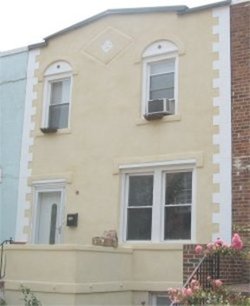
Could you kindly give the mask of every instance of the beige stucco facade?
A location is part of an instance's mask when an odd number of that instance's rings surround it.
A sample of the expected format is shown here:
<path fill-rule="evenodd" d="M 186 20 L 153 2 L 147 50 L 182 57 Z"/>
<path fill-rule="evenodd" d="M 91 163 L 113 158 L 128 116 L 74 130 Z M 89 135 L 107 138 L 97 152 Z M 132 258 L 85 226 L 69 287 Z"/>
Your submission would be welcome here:
<path fill-rule="evenodd" d="M 51 40 L 41 51 L 39 62 L 37 93 L 37 112 L 35 118 L 35 139 L 34 139 L 31 183 L 38 180 L 67 179 L 65 213 L 78 212 L 81 220 L 76 231 L 64 227 L 64 242 L 79 243 L 90 243 L 92 237 L 101 234 L 104 230 L 113 229 L 119 230 L 121 205 L 120 200 L 120 177 L 115 166 L 121 158 L 123 163 L 129 164 L 133 158 L 137 158 L 137 163 L 152 162 L 159 160 L 176 160 L 181 153 L 180 159 L 197 159 L 201 154 L 202 164 L 197 170 L 197 191 L 196 196 L 197 208 L 197 239 L 207 241 L 211 238 L 212 182 L 213 167 L 212 163 L 213 145 L 212 141 L 213 129 L 212 117 L 213 113 L 213 94 L 212 81 L 213 77 L 212 26 L 214 21 L 210 10 L 196 15 L 179 16 L 175 13 L 142 15 L 112 16 L 99 20 L 89 25 Z M 142 54 L 145 48 L 157 40 L 171 40 L 180 45 L 181 52 L 179 59 L 178 114 L 163 121 L 149 122 L 141 118 L 142 82 Z M 52 135 L 45 135 L 40 132 L 42 113 L 44 82 L 43 74 L 47 67 L 57 60 L 66 60 L 73 68 L 73 81 L 70 128 Z M 106 30 L 112 28 L 128 38 L 127 45 L 107 64 L 100 62 L 86 52 L 87 46 Z M 206 233 L 200 229 L 206 224 Z M 149 31 L 148 27 L 153 24 L 155 28 Z M 98 52 L 103 52 L 99 47 Z"/>
<path fill-rule="evenodd" d="M 184 243 L 206 243 L 215 235 L 220 235 L 220 218 L 213 218 L 213 213 L 220 213 L 220 204 L 213 195 L 221 192 L 220 181 L 213 178 L 221 170 L 220 165 L 214 161 L 214 155 L 220 153 L 220 148 L 214 141 L 214 136 L 220 132 L 219 124 L 215 124 L 214 117 L 220 113 L 220 108 L 214 104 L 214 99 L 220 96 L 220 90 L 213 81 L 219 77 L 219 71 L 213 63 L 221 56 L 212 46 L 221 39 L 213 28 L 219 25 L 220 17 L 215 17 L 212 8 L 186 14 L 167 12 L 108 15 L 80 27 L 48 39 L 46 46 L 40 49 L 40 54 L 36 56 L 37 68 L 34 75 L 38 83 L 32 88 L 36 94 L 33 100 L 34 113 L 31 117 L 35 128 L 31 133 L 33 144 L 29 147 L 33 159 L 28 163 L 31 174 L 27 180 L 31 191 L 25 196 L 28 204 L 24 212 L 27 222 L 23 229 L 29 243 L 33 243 L 37 219 L 36 198 L 36 187 L 63 183 L 62 220 L 60 244 L 53 246 L 36 245 L 12 246 L 7 251 L 8 261 L 6 285 L 9 302 L 16 303 L 17 296 L 14 292 L 22 282 L 37 292 L 45 304 L 108 305 L 124 305 L 149 303 L 149 292 L 161 292 L 172 286 L 179 286 L 182 282 L 182 242 L 151 241 L 135 243 L 123 241 L 123 173 L 132 169 L 163 166 L 184 169 L 187 165 L 194 170 L 192 218 L 192 239 Z M 143 84 L 143 52 L 156 41 L 169 41 L 177 47 L 178 53 L 176 114 L 149 122 L 142 116 Z M 50 134 L 42 133 L 46 79 L 44 75 L 49 66 L 59 61 L 66 61 L 72 68 L 72 87 L 69 122 L 69 127 Z M 118 232 L 118 249 L 91 246 L 92 238 L 112 229 Z M 78 213 L 78 227 L 66 227 L 66 216 L 71 213 Z M 112 42 L 111 52 L 102 47 L 106 41 Z M 227 7 L 218 8 L 223 14 Z"/>

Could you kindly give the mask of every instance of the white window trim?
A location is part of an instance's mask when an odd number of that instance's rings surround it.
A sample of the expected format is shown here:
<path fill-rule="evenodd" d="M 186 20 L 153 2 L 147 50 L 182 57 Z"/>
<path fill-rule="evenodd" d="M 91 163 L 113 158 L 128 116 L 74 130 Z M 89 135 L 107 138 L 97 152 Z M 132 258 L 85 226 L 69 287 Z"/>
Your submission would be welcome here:
<path fill-rule="evenodd" d="M 32 231 L 32 243 L 36 244 L 37 242 L 38 218 L 39 218 L 38 214 L 39 208 L 38 210 L 39 195 L 40 193 L 47 192 L 60 192 L 61 194 L 61 199 L 59 212 L 58 217 L 59 215 L 59 223 L 61 227 L 60 235 L 59 233 L 57 239 L 57 244 L 63 242 L 63 232 L 64 226 L 63 226 L 65 222 L 64 220 L 65 215 L 64 211 L 65 209 L 64 205 L 65 201 L 65 188 L 66 184 L 64 180 L 57 180 L 53 181 L 49 180 L 50 181 L 43 181 L 35 182 L 33 185 L 33 208 L 32 227 L 31 225 Z"/>
<path fill-rule="evenodd" d="M 174 84 L 175 82 L 174 90 L 175 110 L 174 114 L 170 115 L 171 116 L 177 115 L 178 113 L 178 78 L 179 64 L 179 60 L 177 51 L 173 51 L 175 52 L 170 52 L 166 54 L 162 54 L 145 58 L 144 57 L 143 64 L 143 69 L 142 73 L 143 77 L 142 92 L 141 113 L 141 117 L 143 118 L 147 110 L 147 103 L 149 99 L 149 89 L 150 83 L 149 85 L 150 68 L 149 70 L 150 64 L 160 61 L 163 61 L 169 59 L 175 59 L 175 75 Z"/>
<path fill-rule="evenodd" d="M 71 118 L 71 112 L 72 96 L 72 92 L 73 80 L 72 73 L 64 73 L 62 74 L 50 76 L 45 78 L 44 95 L 43 110 L 42 123 L 42 127 L 48 127 L 49 113 L 50 102 L 51 90 L 51 85 L 53 82 L 65 80 L 66 79 L 70 79 L 69 107 L 68 120 L 68 129 L 70 128 Z"/>
<path fill-rule="evenodd" d="M 192 160 L 188 164 L 188 161 L 177 161 L 173 162 L 167 166 L 163 164 L 161 166 L 157 163 L 146 164 L 142 164 L 141 167 L 132 165 L 126 169 L 122 165 L 121 174 L 121 212 L 120 235 L 120 239 L 123 243 L 130 244 L 150 244 L 154 243 L 169 244 L 195 243 L 196 239 L 196 194 L 197 178 L 196 167 Z M 167 172 L 181 172 L 184 171 L 188 171 L 192 172 L 192 201 L 191 208 L 192 206 L 191 215 L 191 238 L 183 240 L 164 240 L 164 233 L 163 229 L 164 225 L 164 216 L 162 204 L 162 199 L 164 192 L 164 179 L 161 177 Z M 134 174 L 153 174 L 158 181 L 153 187 L 155 197 L 153 197 L 152 216 L 152 225 L 151 240 L 126 240 L 127 219 L 128 176 Z M 157 192 L 155 188 L 162 189 Z"/>
<path fill-rule="evenodd" d="M 43 102 L 43 106 L 41 128 L 47 128 L 48 126 L 49 112 L 50 101 L 51 91 L 51 83 L 56 81 L 60 81 L 69 78 L 70 80 L 69 104 L 68 123 L 68 127 L 64 129 L 59 129 L 61 130 L 70 129 L 71 117 L 72 92 L 73 84 L 73 72 L 70 65 L 67 62 L 63 61 L 57 61 L 51 65 L 47 68 L 44 74 L 44 81 Z"/>

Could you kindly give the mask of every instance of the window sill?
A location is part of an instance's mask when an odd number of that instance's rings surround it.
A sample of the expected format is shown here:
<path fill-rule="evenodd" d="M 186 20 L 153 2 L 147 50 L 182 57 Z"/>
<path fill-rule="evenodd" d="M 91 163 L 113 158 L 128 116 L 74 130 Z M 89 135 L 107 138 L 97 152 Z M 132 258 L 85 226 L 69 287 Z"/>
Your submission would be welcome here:
<path fill-rule="evenodd" d="M 67 128 L 63 129 L 58 129 L 57 132 L 53 133 L 44 133 L 40 131 L 40 130 L 35 133 L 35 136 L 38 137 L 52 136 L 56 136 L 68 134 L 71 134 L 71 130 L 70 128 Z"/>
<path fill-rule="evenodd" d="M 136 121 L 136 125 L 141 126 L 139 125 L 144 125 L 151 124 L 155 122 L 156 123 L 165 123 L 169 122 L 180 121 L 181 119 L 181 115 L 177 114 L 175 115 L 171 115 L 163 117 L 162 119 L 154 120 L 149 121 L 143 118 L 141 118 Z"/>

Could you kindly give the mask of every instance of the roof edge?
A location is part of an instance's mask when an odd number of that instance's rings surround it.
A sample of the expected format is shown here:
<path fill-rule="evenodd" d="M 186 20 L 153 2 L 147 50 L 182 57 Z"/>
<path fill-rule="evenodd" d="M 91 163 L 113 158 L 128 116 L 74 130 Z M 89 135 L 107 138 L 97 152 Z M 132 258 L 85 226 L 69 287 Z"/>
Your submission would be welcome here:
<path fill-rule="evenodd" d="M 184 11 L 180 11 L 176 14 L 180 15 L 183 15 L 197 12 L 212 8 L 220 7 L 224 6 L 229 5 L 231 4 L 231 0 L 224 0 L 226 1 L 217 2 L 205 5 L 192 8 L 188 8 L 188 10 Z"/>
<path fill-rule="evenodd" d="M 209 4 L 192 8 L 190 8 L 184 5 L 171 6 L 167 6 L 134 8 L 110 9 L 102 12 L 86 19 L 70 26 L 63 29 L 48 36 L 44 38 L 44 42 L 36 44 L 29 45 L 28 48 L 30 50 L 47 46 L 47 42 L 51 39 L 59 36 L 89 24 L 104 17 L 114 15 L 137 14 L 157 13 L 168 12 L 174 12 L 179 15 L 183 15 L 187 14 L 194 13 L 208 9 L 225 6 L 231 4 L 231 0 L 225 0 L 218 2 Z"/>
<path fill-rule="evenodd" d="M 46 41 L 44 41 L 39 43 L 28 45 L 28 49 L 29 51 L 35 49 L 47 46 L 47 45 Z"/>
<path fill-rule="evenodd" d="M 4 51 L 1 51 L 0 53 L 0 57 L 2 57 L 16 54 L 26 52 L 28 51 L 28 47 L 24 46 L 26 47 L 22 47 L 8 50 Z"/>
<path fill-rule="evenodd" d="M 153 7 L 133 8 L 111 9 L 107 10 L 95 15 L 75 24 L 64 29 L 54 33 L 44 38 L 45 41 L 68 32 L 89 24 L 101 18 L 112 15 L 136 14 L 156 13 L 169 12 L 176 12 L 184 11 L 188 9 L 188 7 L 183 5 L 178 5 L 180 6 L 167 6 Z"/>

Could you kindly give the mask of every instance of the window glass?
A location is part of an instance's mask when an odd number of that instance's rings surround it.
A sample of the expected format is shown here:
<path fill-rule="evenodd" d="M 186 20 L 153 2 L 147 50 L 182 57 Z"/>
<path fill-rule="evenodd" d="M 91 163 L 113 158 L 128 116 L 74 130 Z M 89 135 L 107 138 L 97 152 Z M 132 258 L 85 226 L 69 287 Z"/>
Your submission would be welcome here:
<path fill-rule="evenodd" d="M 49 127 L 54 128 L 67 128 L 68 126 L 69 109 L 70 97 L 70 78 L 66 79 L 52 82 L 50 85 L 51 85 L 51 94 L 50 99 L 49 114 L 48 123 Z"/>
<path fill-rule="evenodd" d="M 127 240 L 151 240 L 152 213 L 153 191 L 153 175 L 136 175 L 134 176 L 129 176 L 128 199 L 127 224 Z"/>
<path fill-rule="evenodd" d="M 159 74 L 173 72 L 175 69 L 175 59 L 168 59 L 166 60 L 153 63 L 150 64 L 151 70 L 151 75 L 154 74 Z"/>
<path fill-rule="evenodd" d="M 165 240 L 169 240 L 174 239 L 172 240 L 185 239 L 190 239 L 191 237 L 191 205 L 187 206 L 173 206 L 169 207 L 167 205 L 165 208 L 165 218 L 164 222 L 165 226 L 164 233 L 164 238 Z"/>
<path fill-rule="evenodd" d="M 168 306 L 172 305 L 172 303 L 170 299 L 166 296 L 157 296 L 156 299 L 156 306 Z"/>
<path fill-rule="evenodd" d="M 49 243 L 51 244 L 55 244 L 56 232 L 57 216 L 57 205 L 55 202 L 51 207 L 51 215 L 50 230 L 50 234 Z"/>
<path fill-rule="evenodd" d="M 167 173 L 166 176 L 166 182 L 165 203 L 167 204 L 185 204 L 189 203 L 189 205 L 192 201 L 192 173 L 190 172 L 183 172 L 179 173 Z"/>
<path fill-rule="evenodd" d="M 165 200 L 164 223 L 164 240 L 175 239 L 173 240 L 182 239 L 191 239 L 191 214 L 192 192 L 192 172 L 178 172 L 176 173 L 166 173 L 165 180 Z"/>
<path fill-rule="evenodd" d="M 191 240 L 192 216 L 192 171 L 168 172 L 164 170 L 155 169 L 152 174 L 143 174 L 127 175 L 126 216 L 126 240 L 152 240 L 152 232 L 155 241 L 166 240 Z"/>
<path fill-rule="evenodd" d="M 152 209 L 153 208 L 129 208 L 128 211 L 127 233 L 127 240 L 149 240 L 151 239 Z"/>
<path fill-rule="evenodd" d="M 56 104 L 65 103 L 69 103 L 70 97 L 70 80 L 69 78 L 64 80 L 52 82 L 51 85 L 51 95 L 50 104 Z"/>
<path fill-rule="evenodd" d="M 153 175 L 141 175 L 139 176 L 130 176 L 129 179 L 129 196 L 128 205 L 131 206 L 152 206 L 153 192 Z"/>
<path fill-rule="evenodd" d="M 149 100 L 166 98 L 169 99 L 174 99 L 174 89 L 175 83 L 174 85 L 175 73 L 175 59 L 170 59 L 168 60 L 154 63 L 150 63 L 150 68 L 149 91 Z"/>
<path fill-rule="evenodd" d="M 69 108 L 69 104 L 58 104 L 54 105 L 50 105 L 49 110 L 49 127 L 54 128 L 67 128 L 68 126 L 68 120 Z"/>

